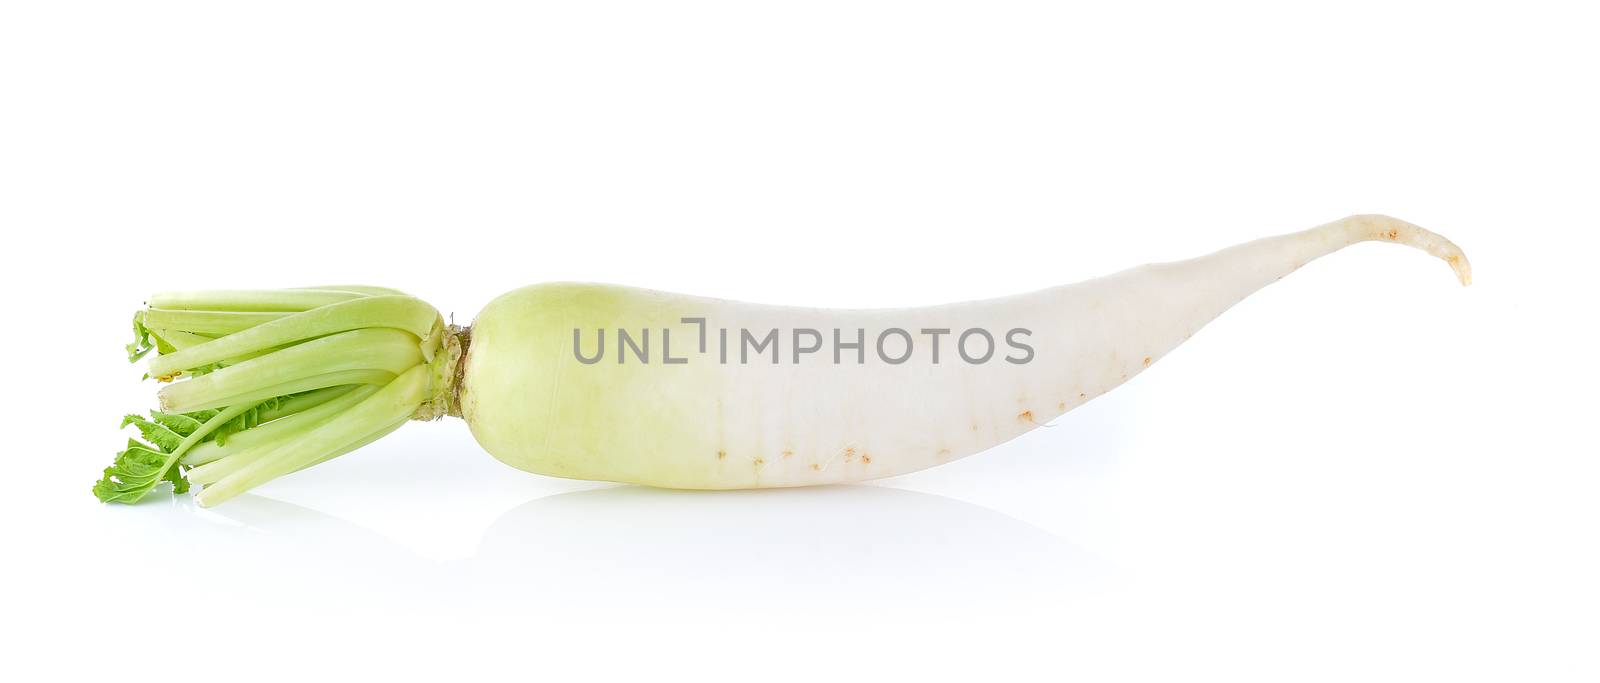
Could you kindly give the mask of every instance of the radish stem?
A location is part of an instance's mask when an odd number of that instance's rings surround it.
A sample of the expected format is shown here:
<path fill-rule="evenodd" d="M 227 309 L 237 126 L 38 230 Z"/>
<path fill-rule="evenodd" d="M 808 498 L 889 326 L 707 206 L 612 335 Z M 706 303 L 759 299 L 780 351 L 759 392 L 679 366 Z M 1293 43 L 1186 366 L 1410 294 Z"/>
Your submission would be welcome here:
<path fill-rule="evenodd" d="M 306 289 L 292 290 L 224 290 L 165 292 L 152 296 L 149 303 L 152 308 L 183 310 L 203 310 L 229 312 L 300 312 L 343 301 L 359 298 L 364 294 L 345 291 Z"/>

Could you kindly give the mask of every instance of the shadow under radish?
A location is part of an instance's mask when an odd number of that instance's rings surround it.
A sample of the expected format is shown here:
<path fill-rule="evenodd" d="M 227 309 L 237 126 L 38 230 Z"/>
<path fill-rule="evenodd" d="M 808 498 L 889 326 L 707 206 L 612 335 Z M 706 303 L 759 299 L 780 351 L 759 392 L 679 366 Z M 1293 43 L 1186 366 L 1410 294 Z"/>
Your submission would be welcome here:
<path fill-rule="evenodd" d="M 338 600 L 375 609 L 475 610 L 510 615 L 527 610 L 600 612 L 650 610 L 796 610 L 883 607 L 902 609 L 1012 608 L 1096 592 L 1113 581 L 1113 569 L 1103 560 L 1037 527 L 984 507 L 937 495 L 872 485 L 715 492 L 616 486 L 558 494 L 529 501 L 501 515 L 483 534 L 477 552 L 464 560 L 440 562 L 425 559 L 390 539 L 357 524 L 293 504 L 247 493 L 225 506 L 198 512 L 233 522 L 211 525 L 205 541 L 231 562 L 274 565 L 284 599 L 293 600 L 297 583 L 333 584 Z"/>

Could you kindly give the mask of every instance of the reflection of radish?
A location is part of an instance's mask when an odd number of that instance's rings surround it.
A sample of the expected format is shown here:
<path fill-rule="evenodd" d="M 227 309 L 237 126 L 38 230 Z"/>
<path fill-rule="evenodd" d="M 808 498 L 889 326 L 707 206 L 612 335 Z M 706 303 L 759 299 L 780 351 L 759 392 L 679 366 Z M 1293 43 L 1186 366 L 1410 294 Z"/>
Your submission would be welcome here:
<path fill-rule="evenodd" d="M 1355 216 L 1295 234 L 1262 239 L 1188 261 L 1144 266 L 1082 283 L 1005 298 L 910 309 L 833 310 L 764 306 L 604 285 L 550 284 L 523 288 L 494 300 L 468 328 L 447 327 L 432 306 L 390 289 L 341 286 L 294 290 L 188 292 L 156 295 L 136 319 L 135 359 L 155 347 L 150 376 L 176 381 L 159 391 L 162 409 L 147 420 L 130 415 L 150 445 L 132 442 L 94 490 L 104 500 L 135 501 L 161 480 L 202 483 L 201 504 L 214 504 L 271 479 L 361 447 L 410 420 L 462 415 L 486 450 L 514 467 L 557 476 L 705 489 L 797 486 L 862 480 L 918 470 L 990 448 L 1112 389 L 1147 367 L 1237 301 L 1314 259 L 1359 241 L 1382 240 L 1415 246 L 1447 261 L 1464 284 L 1471 280 L 1467 259 L 1452 242 L 1416 226 L 1385 216 Z"/>

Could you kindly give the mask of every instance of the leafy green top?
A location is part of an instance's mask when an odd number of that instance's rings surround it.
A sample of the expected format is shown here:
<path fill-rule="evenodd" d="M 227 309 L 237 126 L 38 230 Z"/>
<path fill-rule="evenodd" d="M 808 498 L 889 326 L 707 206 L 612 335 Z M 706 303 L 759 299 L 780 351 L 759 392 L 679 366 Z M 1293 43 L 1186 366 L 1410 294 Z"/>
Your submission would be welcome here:
<path fill-rule="evenodd" d="M 135 503 L 164 481 L 181 494 L 194 482 L 216 491 L 209 502 L 216 503 L 302 465 L 251 469 L 208 480 L 228 468 L 189 469 L 201 457 L 192 450 L 208 441 L 220 447 L 233 434 L 339 400 L 338 409 L 349 409 L 359 385 L 390 384 L 432 359 L 439 346 L 443 321 L 435 308 L 391 288 L 348 286 L 268 290 L 211 290 L 156 293 L 132 319 L 133 340 L 124 347 L 130 363 L 149 358 L 150 366 L 147 376 L 168 384 L 158 392 L 167 411 L 127 416 L 121 425 L 138 431 L 92 489 L 103 502 Z M 405 417 L 371 408 L 354 418 L 323 424 L 328 419 L 300 420 L 280 431 L 283 442 L 301 449 L 290 452 L 244 451 L 296 463 L 309 463 L 341 453 L 331 440 L 302 447 L 298 435 L 325 428 L 343 446 Z M 420 405 L 429 387 L 414 380 L 393 386 Z M 240 448 L 218 451 L 205 448 L 206 463 L 244 454 Z M 319 345 L 310 351 L 279 353 L 309 342 Z M 297 388 L 303 390 L 260 400 L 278 391 Z M 365 355 L 357 367 L 344 367 L 357 355 Z M 332 408 L 317 414 L 330 417 Z"/>
<path fill-rule="evenodd" d="M 102 479 L 93 486 L 94 495 L 103 502 L 133 503 L 140 500 L 162 481 L 171 482 L 174 493 L 184 493 L 190 487 L 183 474 L 188 468 L 179 462 L 183 455 L 195 445 L 209 441 L 224 445 L 229 436 L 258 425 L 263 412 L 276 408 L 285 397 L 278 397 L 243 409 L 207 410 L 178 414 L 151 411 L 149 419 L 130 414 L 124 417 L 121 426 L 135 426 L 145 441 L 130 438 L 124 451 L 118 453 L 112 466 L 105 470 Z"/>
<path fill-rule="evenodd" d="M 156 348 L 155 339 L 151 332 L 143 323 L 143 317 L 142 313 L 136 314 L 132 322 L 134 337 L 133 341 L 125 346 L 130 364 L 136 362 Z"/>

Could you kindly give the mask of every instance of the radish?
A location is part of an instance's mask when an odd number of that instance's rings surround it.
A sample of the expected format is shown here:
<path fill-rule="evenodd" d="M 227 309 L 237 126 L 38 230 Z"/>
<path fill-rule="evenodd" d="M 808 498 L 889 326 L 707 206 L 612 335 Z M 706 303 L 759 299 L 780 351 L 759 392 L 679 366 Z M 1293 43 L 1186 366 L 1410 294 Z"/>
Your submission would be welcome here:
<path fill-rule="evenodd" d="M 163 382 L 159 410 L 123 421 L 141 431 L 93 489 L 102 501 L 135 502 L 163 480 L 181 492 L 198 483 L 200 505 L 214 505 L 262 483 L 354 450 L 415 419 L 462 416 L 483 448 L 513 467 L 548 475 L 694 489 L 785 487 L 858 481 L 913 472 L 981 451 L 1020 435 L 1129 380 L 1245 296 L 1317 258 L 1363 240 L 1391 241 L 1419 248 L 1448 262 L 1464 285 L 1470 283 L 1470 267 L 1461 249 L 1437 234 L 1387 216 L 1365 215 L 1248 243 L 1188 261 L 1148 265 L 1081 283 L 996 299 L 921 308 L 833 310 L 756 305 L 608 285 L 562 283 L 534 285 L 498 297 L 466 328 L 447 325 L 433 307 L 395 290 L 351 285 L 264 291 L 199 291 L 155 295 L 135 318 L 131 360 L 153 351 L 148 374 Z"/>

